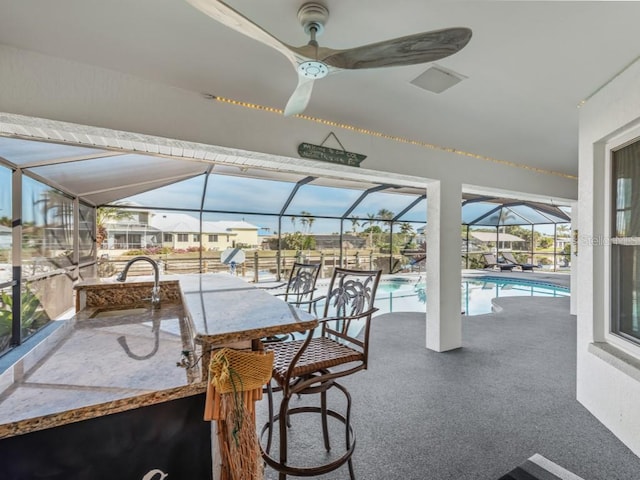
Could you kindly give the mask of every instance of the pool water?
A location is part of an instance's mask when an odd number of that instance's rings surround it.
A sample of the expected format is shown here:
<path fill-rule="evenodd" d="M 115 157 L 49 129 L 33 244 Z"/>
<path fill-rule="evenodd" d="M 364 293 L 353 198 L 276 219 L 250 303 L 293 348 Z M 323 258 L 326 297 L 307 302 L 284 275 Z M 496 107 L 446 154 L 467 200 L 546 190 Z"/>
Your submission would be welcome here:
<path fill-rule="evenodd" d="M 549 297 L 570 296 L 568 288 L 533 281 L 516 279 L 506 279 L 494 277 L 474 277 L 473 279 L 463 278 L 461 289 L 461 301 L 462 311 L 467 315 L 479 315 L 493 312 L 492 299 L 496 298 L 514 296 L 540 296 Z M 426 312 L 426 293 L 424 280 L 409 279 L 400 277 L 392 278 L 382 280 L 377 292 L 375 305 L 381 310 L 377 313 L 402 312 Z"/>
<path fill-rule="evenodd" d="M 469 316 L 487 314 L 493 311 L 492 299 L 511 296 L 533 296 L 556 297 L 570 296 L 570 291 L 564 287 L 532 281 L 517 279 L 506 279 L 497 277 L 483 276 L 484 277 L 463 278 L 461 289 L 461 302 L 462 312 Z M 422 278 L 392 277 L 382 279 L 378 287 L 375 302 L 375 306 L 379 309 L 374 316 L 386 313 L 401 312 L 426 312 L 426 296 L 425 283 Z M 353 321 L 348 331 L 350 335 L 357 336 L 363 327 L 363 321 Z M 318 301 L 317 310 L 320 315 L 324 307 L 324 301 Z"/>

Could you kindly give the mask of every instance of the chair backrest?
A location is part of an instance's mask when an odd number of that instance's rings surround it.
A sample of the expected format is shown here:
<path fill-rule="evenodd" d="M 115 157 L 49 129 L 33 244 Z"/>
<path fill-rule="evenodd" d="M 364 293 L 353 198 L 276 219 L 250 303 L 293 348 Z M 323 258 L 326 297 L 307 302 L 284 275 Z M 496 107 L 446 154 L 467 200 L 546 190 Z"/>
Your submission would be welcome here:
<path fill-rule="evenodd" d="M 498 264 L 496 257 L 492 254 L 487 253 L 483 253 L 484 258 L 487 265 L 489 266 L 493 266 Z"/>
<path fill-rule="evenodd" d="M 360 347 L 365 355 L 365 364 L 368 353 L 368 346 L 371 318 L 376 309 L 374 307 L 375 298 L 382 271 L 378 270 L 368 271 L 335 268 L 329 285 L 325 301 L 323 318 L 331 318 L 332 320 L 323 324 L 322 335 Z"/>
<path fill-rule="evenodd" d="M 504 252 L 503 251 L 502 256 L 507 262 L 515 264 L 519 264 L 521 262 L 518 262 L 511 252 Z"/>
<path fill-rule="evenodd" d="M 320 264 L 308 264 L 295 262 L 290 273 L 289 279 L 286 286 L 286 291 L 283 298 L 289 303 L 311 311 L 312 304 L 308 302 L 313 299 L 313 296 L 316 289 L 316 283 L 320 270 Z M 304 306 L 301 302 L 305 302 Z"/>

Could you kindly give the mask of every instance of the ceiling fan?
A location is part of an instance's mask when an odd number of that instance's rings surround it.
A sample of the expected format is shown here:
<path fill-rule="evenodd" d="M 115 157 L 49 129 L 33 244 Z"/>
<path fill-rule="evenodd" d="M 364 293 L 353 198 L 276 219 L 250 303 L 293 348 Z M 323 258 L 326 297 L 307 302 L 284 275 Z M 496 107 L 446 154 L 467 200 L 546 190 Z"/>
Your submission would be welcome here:
<path fill-rule="evenodd" d="M 303 3 L 298 12 L 298 18 L 305 31 L 310 37 L 309 44 L 299 47 L 291 46 L 279 40 L 225 3 L 218 0 L 185 0 L 190 4 L 207 15 L 223 24 L 273 48 L 289 59 L 298 73 L 298 85 L 285 106 L 284 115 L 289 116 L 302 113 L 307 107 L 315 80 L 344 70 L 402 66 L 431 62 L 452 55 L 464 47 L 470 40 L 472 32 L 469 28 L 457 27 L 414 34 L 348 49 L 338 50 L 319 46 L 315 38 L 322 33 L 330 12 L 324 5 L 315 2 Z"/>

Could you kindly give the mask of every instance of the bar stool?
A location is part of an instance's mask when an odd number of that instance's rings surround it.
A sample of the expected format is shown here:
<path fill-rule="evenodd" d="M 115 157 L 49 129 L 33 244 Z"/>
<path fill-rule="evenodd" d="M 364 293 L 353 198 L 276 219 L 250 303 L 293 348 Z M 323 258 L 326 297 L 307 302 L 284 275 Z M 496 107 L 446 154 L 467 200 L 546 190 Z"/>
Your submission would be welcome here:
<path fill-rule="evenodd" d="M 321 265 L 294 262 L 287 282 L 271 287 L 262 288 L 265 290 L 281 290 L 285 287 L 285 291 L 280 293 L 275 293 L 272 295 L 280 297 L 288 303 L 294 306 L 315 314 L 317 317 L 316 307 L 317 303 L 322 297 L 313 299 L 316 291 L 316 284 Z M 289 338 L 293 340 L 294 336 L 290 334 L 285 336 L 273 336 L 262 339 L 264 343 L 278 342 L 286 340 Z"/>
<path fill-rule="evenodd" d="M 273 294 L 276 296 L 280 296 L 287 302 L 299 308 L 306 309 L 310 314 L 317 301 L 313 299 L 316 288 L 316 284 L 320 269 L 321 264 L 311 264 L 295 262 L 292 268 L 287 282 L 268 289 L 276 289 L 286 287 L 285 292 Z"/>
<path fill-rule="evenodd" d="M 271 384 L 267 385 L 269 417 L 261 432 L 261 446 L 263 458 L 267 465 L 278 471 L 280 480 L 285 480 L 287 475 L 300 476 L 316 476 L 335 470 L 346 463 L 349 469 L 350 479 L 355 480 L 351 458 L 355 447 L 355 437 L 351 423 L 351 397 L 347 389 L 335 380 L 367 368 L 371 317 L 378 309 L 373 307 L 381 271 L 364 271 L 336 268 L 333 273 L 324 301 L 323 315 L 316 329 L 308 332 L 305 339 L 264 344 L 264 349 L 274 353 L 274 366 L 271 379 L 277 384 L 274 389 Z M 288 431 L 291 416 L 302 413 L 320 413 L 324 445 L 327 451 L 331 449 L 328 430 L 328 416 L 344 424 L 345 430 L 345 451 L 339 458 L 320 465 L 308 466 L 292 465 L 288 463 Z M 341 392 L 346 400 L 346 408 L 343 414 L 327 407 L 327 392 L 334 389 Z M 293 396 L 320 394 L 320 406 L 289 407 Z M 277 427 L 279 434 L 279 453 L 277 459 L 270 455 L 273 433 Z M 274 415 L 273 390 L 282 392 L 278 415 Z M 267 433 L 266 447 L 262 440 Z"/>

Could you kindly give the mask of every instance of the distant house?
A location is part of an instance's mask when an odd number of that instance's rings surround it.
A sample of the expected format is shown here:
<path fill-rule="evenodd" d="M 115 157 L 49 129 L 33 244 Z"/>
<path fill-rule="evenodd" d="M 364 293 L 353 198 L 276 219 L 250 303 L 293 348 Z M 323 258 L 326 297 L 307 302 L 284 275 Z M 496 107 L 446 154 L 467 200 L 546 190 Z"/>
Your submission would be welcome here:
<path fill-rule="evenodd" d="M 202 221 L 202 239 L 200 235 L 200 221 L 191 215 L 180 213 L 162 213 L 153 215 L 150 220 L 150 226 L 162 232 L 162 246 L 177 249 L 202 246 L 205 250 L 223 250 L 241 245 L 250 248 L 259 248 L 258 236 L 259 227 L 244 221 Z"/>
<path fill-rule="evenodd" d="M 107 228 L 108 233 L 106 243 L 108 249 L 122 249 L 126 250 L 142 248 L 165 247 L 176 249 L 202 248 L 206 250 L 222 250 L 240 245 L 250 248 L 259 248 L 258 235 L 259 227 L 244 221 L 202 221 L 202 239 L 199 219 L 184 213 L 157 213 L 144 210 L 136 211 L 130 210 L 131 218 L 108 223 Z"/>
<path fill-rule="evenodd" d="M 107 237 L 102 247 L 111 250 L 120 250 L 141 249 L 155 247 L 161 245 L 161 236 L 158 230 L 149 225 L 150 212 L 146 210 L 127 210 L 129 217 L 125 219 L 113 220 L 108 220 L 105 225 L 107 229 Z"/>

